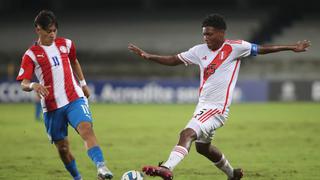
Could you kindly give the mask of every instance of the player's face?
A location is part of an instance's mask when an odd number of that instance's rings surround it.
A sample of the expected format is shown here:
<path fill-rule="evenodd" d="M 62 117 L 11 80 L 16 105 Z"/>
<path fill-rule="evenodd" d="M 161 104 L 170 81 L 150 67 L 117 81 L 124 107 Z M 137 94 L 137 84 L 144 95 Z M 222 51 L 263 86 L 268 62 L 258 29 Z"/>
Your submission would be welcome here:
<path fill-rule="evenodd" d="M 203 27 L 203 38 L 207 45 L 209 49 L 214 50 L 216 50 L 220 48 L 224 41 L 224 34 L 225 36 L 224 30 L 217 29 L 213 27 L 209 26 L 205 27 Z"/>
<path fill-rule="evenodd" d="M 55 39 L 57 35 L 57 29 L 55 25 L 54 24 L 48 27 L 50 28 L 47 29 L 43 29 L 42 27 L 38 26 L 36 27 L 36 31 L 39 36 L 39 37 L 41 44 L 46 45 L 51 45 Z"/>

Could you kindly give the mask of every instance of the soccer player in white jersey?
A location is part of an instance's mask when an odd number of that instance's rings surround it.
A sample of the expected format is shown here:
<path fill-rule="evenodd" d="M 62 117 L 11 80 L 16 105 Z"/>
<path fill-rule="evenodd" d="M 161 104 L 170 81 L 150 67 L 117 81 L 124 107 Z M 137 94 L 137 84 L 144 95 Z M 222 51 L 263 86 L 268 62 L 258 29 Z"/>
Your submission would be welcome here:
<path fill-rule="evenodd" d="M 49 138 L 55 145 L 62 161 L 74 180 L 78 180 L 82 179 L 76 165 L 75 159 L 71 153 L 67 136 L 69 124 L 76 130 L 83 140 L 89 156 L 96 166 L 98 179 L 112 179 L 113 176 L 110 170 L 106 167 L 102 151 L 98 143 L 92 127 L 92 118 L 91 113 L 87 104 L 87 98 L 90 94 L 80 65 L 77 59 L 75 45 L 71 40 L 63 38 L 57 37 L 58 24 L 55 16 L 51 11 L 43 10 L 35 17 L 35 30 L 38 35 L 38 41 L 26 51 L 22 59 L 21 66 L 17 80 L 21 81 L 21 86 L 24 91 L 35 91 L 41 98 L 41 102 L 44 114 L 45 127 Z M 39 81 L 39 83 L 31 82 L 34 73 Z"/>
<path fill-rule="evenodd" d="M 209 159 L 212 163 L 226 174 L 229 180 L 237 180 L 243 178 L 243 169 L 234 169 L 223 154 L 219 151 L 217 147 L 210 143 L 216 130 L 224 125 L 227 119 L 232 98 L 233 91 L 236 83 L 239 71 L 241 59 L 250 56 L 254 56 L 258 54 L 264 54 L 285 51 L 304 52 L 310 45 L 310 41 L 304 41 L 289 45 L 258 45 L 241 40 L 226 40 L 225 37 L 226 24 L 222 16 L 213 13 L 205 18 L 202 25 L 204 44 L 197 45 L 185 52 L 175 55 L 166 56 L 151 54 L 144 51 L 133 44 L 129 44 L 128 49 L 145 59 L 164 65 L 173 66 L 181 64 L 190 65 L 194 64 L 200 66 L 200 76 L 199 101 L 193 116 L 185 128 L 181 131 L 178 143 L 173 149 L 169 156 L 168 160 L 158 166 L 144 166 L 142 170 L 148 175 L 153 176 L 159 176 L 166 180 L 173 179 L 173 170 L 176 166 L 189 152 L 192 143 L 194 140 L 197 152 Z"/>

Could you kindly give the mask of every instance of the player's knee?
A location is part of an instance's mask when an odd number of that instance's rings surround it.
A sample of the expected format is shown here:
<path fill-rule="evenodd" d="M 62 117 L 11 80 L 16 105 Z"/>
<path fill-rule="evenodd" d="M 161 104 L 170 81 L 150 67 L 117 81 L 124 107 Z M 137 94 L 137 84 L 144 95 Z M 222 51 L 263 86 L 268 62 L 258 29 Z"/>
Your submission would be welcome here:
<path fill-rule="evenodd" d="M 67 156 L 65 155 L 69 154 L 69 147 L 66 145 L 61 145 L 59 146 L 58 147 L 58 151 L 61 156 Z"/>
<path fill-rule="evenodd" d="M 195 143 L 196 151 L 201 154 L 203 155 L 208 153 L 209 151 L 209 144 L 199 143 Z"/>
<path fill-rule="evenodd" d="M 195 131 L 189 128 L 185 129 L 180 132 L 180 139 L 191 140 L 195 140 L 197 136 Z"/>
<path fill-rule="evenodd" d="M 92 134 L 93 136 L 93 131 L 92 127 L 90 123 L 80 123 L 77 129 L 77 130 L 81 136 L 85 139 L 91 136 Z"/>
<path fill-rule="evenodd" d="M 87 129 L 82 129 L 81 132 L 79 132 L 82 137 L 90 137 L 88 136 L 92 135 L 92 129 L 90 128 L 85 128 Z"/>

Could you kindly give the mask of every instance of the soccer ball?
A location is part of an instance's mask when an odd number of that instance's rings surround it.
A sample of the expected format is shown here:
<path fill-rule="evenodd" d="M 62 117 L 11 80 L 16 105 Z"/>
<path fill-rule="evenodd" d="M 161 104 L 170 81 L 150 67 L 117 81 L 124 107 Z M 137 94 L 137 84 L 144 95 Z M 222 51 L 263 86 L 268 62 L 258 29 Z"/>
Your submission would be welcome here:
<path fill-rule="evenodd" d="M 144 178 L 143 179 L 143 174 L 140 172 L 135 170 L 132 170 L 125 172 L 122 177 L 121 180 L 143 180 Z"/>

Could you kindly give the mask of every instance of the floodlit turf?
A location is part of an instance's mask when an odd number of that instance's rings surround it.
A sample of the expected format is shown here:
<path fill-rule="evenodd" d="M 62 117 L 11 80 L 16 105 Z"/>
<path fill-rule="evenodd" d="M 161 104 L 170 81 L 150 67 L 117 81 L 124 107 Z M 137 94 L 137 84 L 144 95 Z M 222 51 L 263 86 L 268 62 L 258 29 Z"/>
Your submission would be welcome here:
<path fill-rule="evenodd" d="M 270 104 L 235 104 L 231 106 L 230 118 L 225 126 L 217 131 L 217 135 L 213 143 L 220 147 L 234 167 L 242 167 L 245 171 L 245 179 L 252 180 L 315 180 L 320 178 L 320 104 L 312 103 L 292 103 L 284 104 L 272 103 Z M 94 119 L 94 128 L 102 148 L 109 167 L 115 174 L 115 180 L 119 180 L 124 172 L 132 169 L 140 170 L 143 165 L 155 165 L 160 161 L 166 160 L 169 153 L 177 141 L 179 132 L 186 125 L 193 112 L 195 105 L 117 105 L 96 104 L 90 106 Z M 59 159 L 54 146 L 49 143 L 42 122 L 36 122 L 33 117 L 34 111 L 32 104 L 0 104 L 1 117 L 0 122 L 0 179 L 7 180 L 23 179 L 28 180 L 71 180 Z M 174 170 L 175 180 L 226 180 L 225 175 L 219 171 L 208 161 L 203 157 L 197 154 L 193 146 L 190 155 Z M 76 158 L 79 169 L 85 180 L 94 180 L 96 173 L 95 167 L 88 158 L 81 139 L 71 127 L 69 133 L 72 151 Z M 159 180 L 159 178 L 148 178 L 150 180 Z"/>

